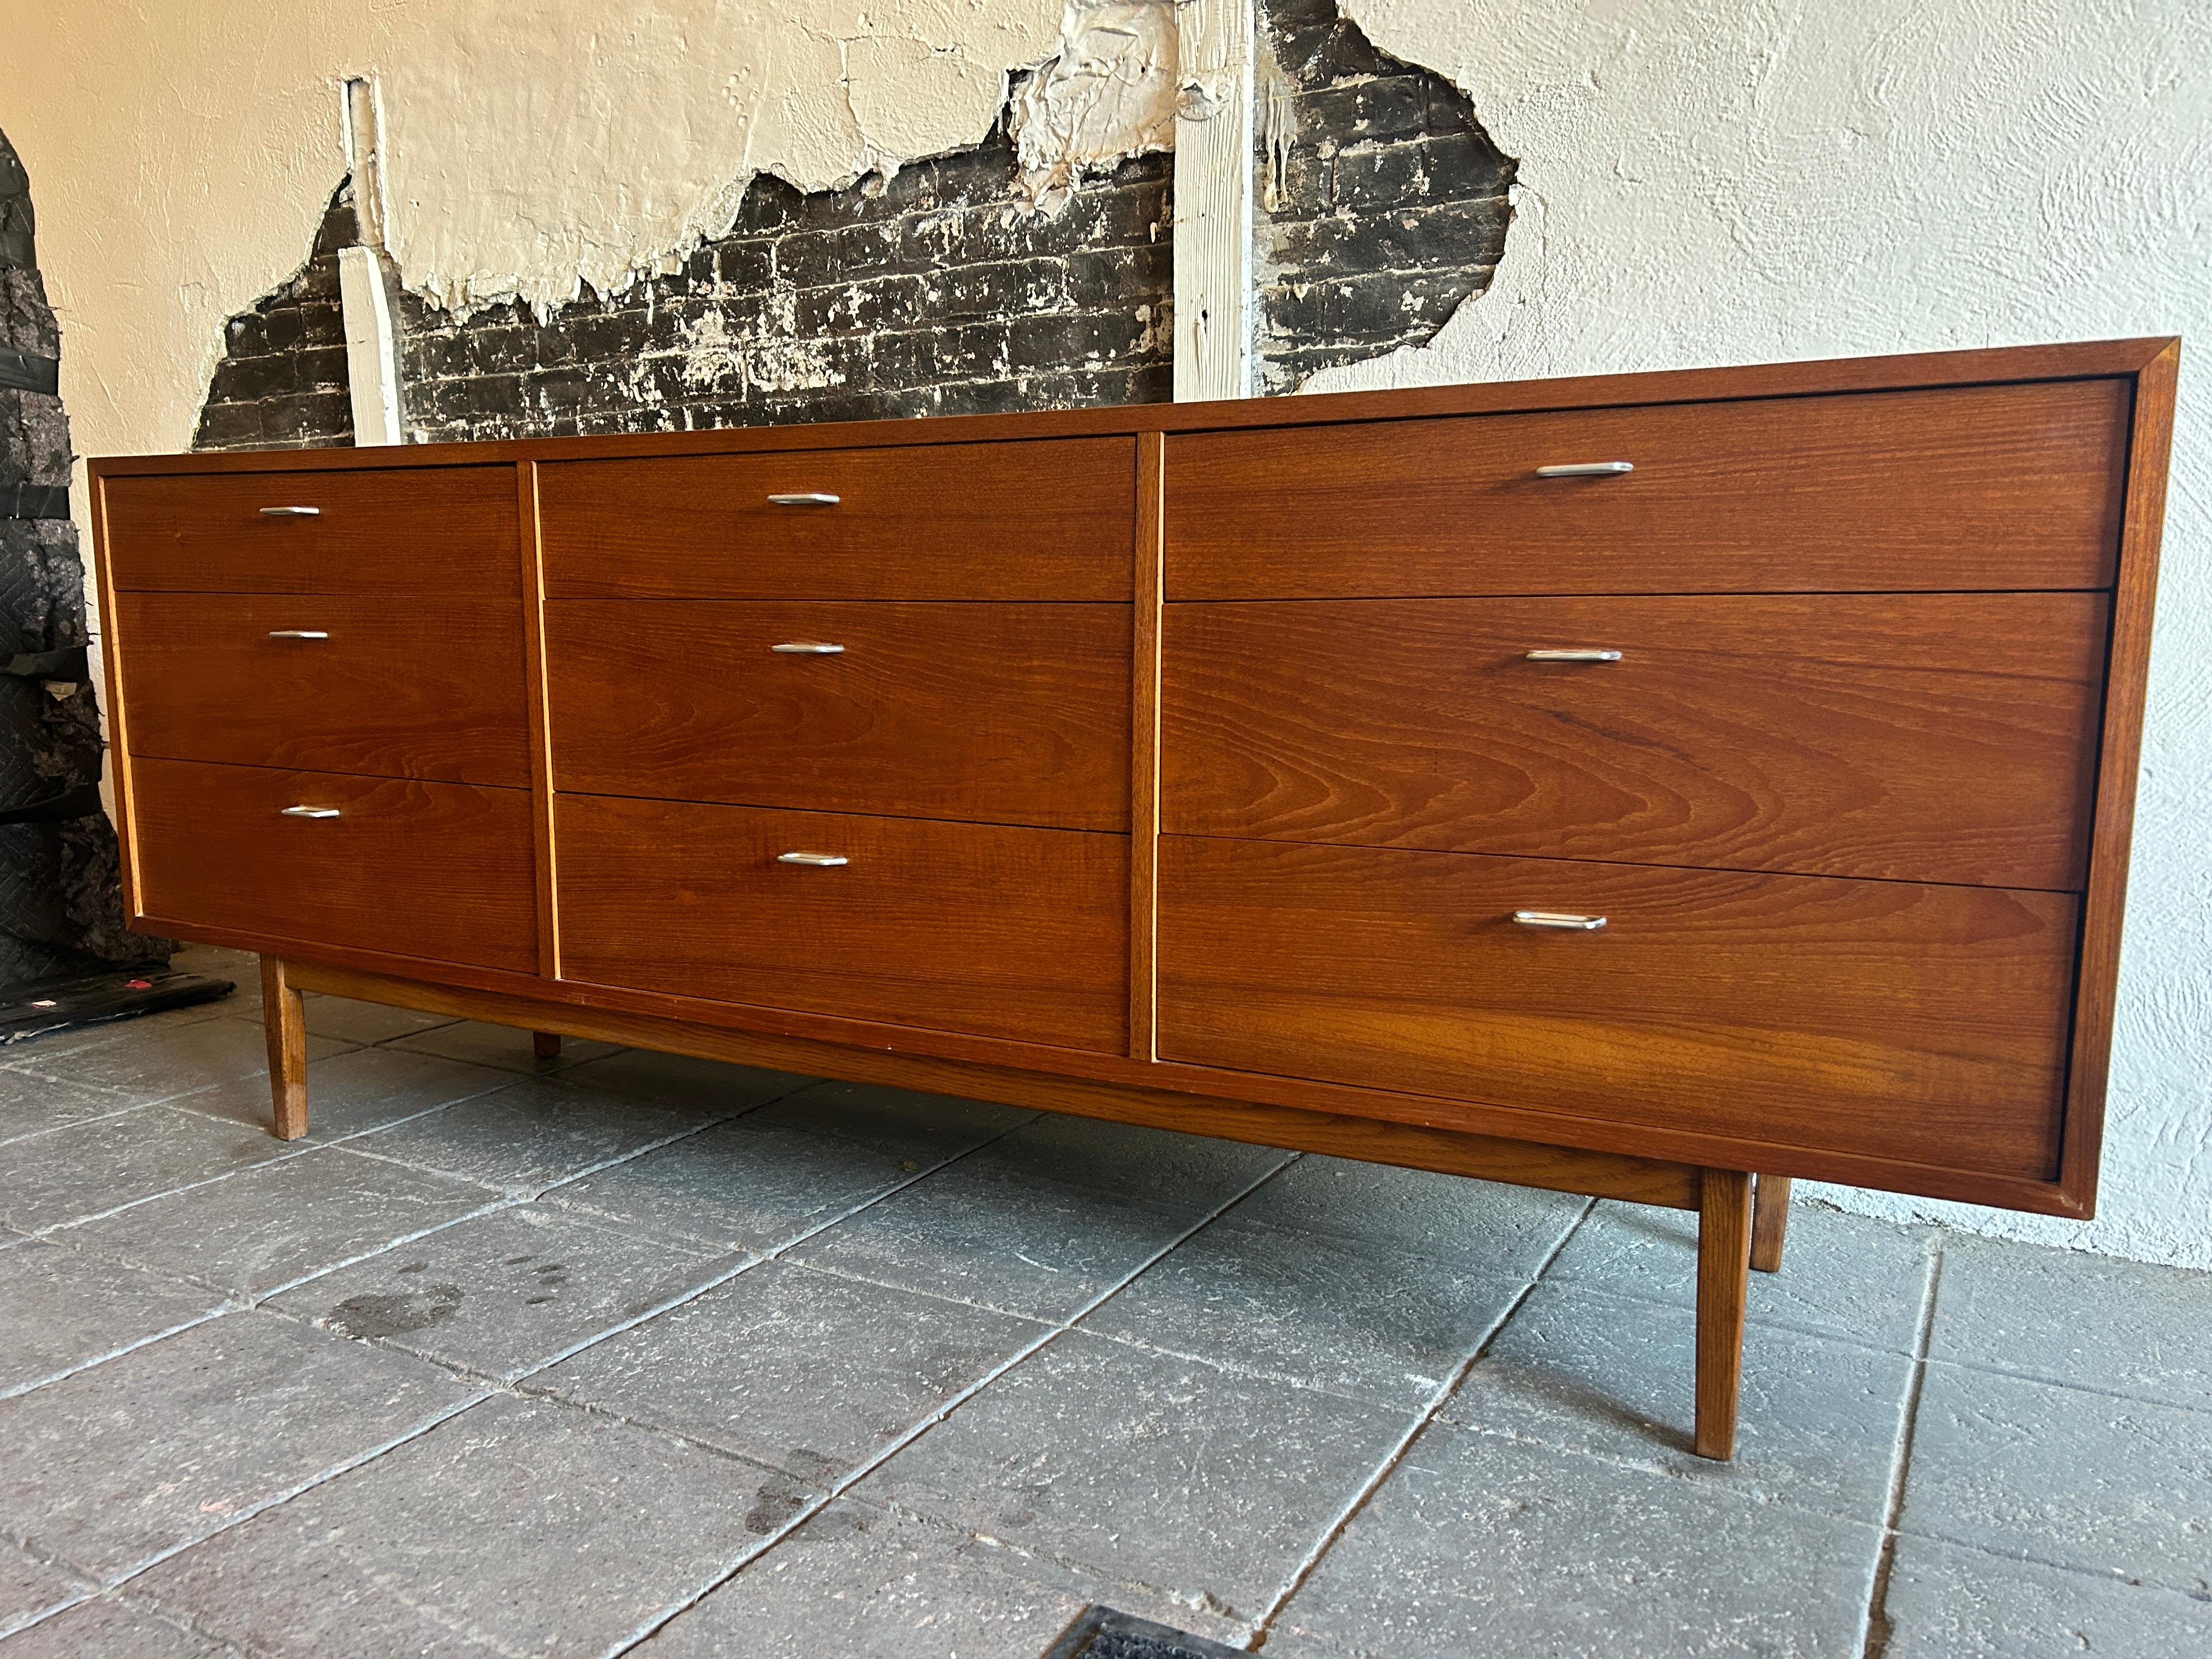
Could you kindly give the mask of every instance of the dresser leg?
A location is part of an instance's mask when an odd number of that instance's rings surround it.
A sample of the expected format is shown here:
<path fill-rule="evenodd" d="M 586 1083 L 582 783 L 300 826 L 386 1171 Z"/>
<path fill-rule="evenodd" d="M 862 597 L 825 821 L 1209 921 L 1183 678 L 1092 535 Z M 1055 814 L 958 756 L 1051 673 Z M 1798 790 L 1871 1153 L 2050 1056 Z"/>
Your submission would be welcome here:
<path fill-rule="evenodd" d="M 532 1034 L 534 1056 L 541 1060 L 557 1058 L 562 1052 L 562 1038 L 559 1034 L 534 1030 Z"/>
<path fill-rule="evenodd" d="M 1779 1271 L 1783 1260 L 1792 1183 L 1790 1178 L 1762 1174 L 1757 1177 L 1750 1261 L 1752 1268 L 1768 1273 Z"/>
<path fill-rule="evenodd" d="M 279 1139 L 297 1139 L 307 1132 L 304 1007 L 300 992 L 289 984 L 282 958 L 264 954 L 260 959 L 264 1017 L 273 1113 L 273 1133 Z"/>
<path fill-rule="evenodd" d="M 1725 1462 L 1734 1455 L 1748 1284 L 1753 1218 L 1752 1176 L 1741 1172 L 1709 1169 L 1703 1171 L 1698 1266 L 1694 1449 L 1699 1455 Z"/>

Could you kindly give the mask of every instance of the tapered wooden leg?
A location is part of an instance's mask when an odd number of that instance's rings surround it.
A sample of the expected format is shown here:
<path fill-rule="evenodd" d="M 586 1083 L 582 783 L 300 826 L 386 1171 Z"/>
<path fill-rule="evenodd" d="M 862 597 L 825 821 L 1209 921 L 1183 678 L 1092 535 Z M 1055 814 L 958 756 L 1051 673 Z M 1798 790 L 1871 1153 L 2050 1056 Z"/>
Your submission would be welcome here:
<path fill-rule="evenodd" d="M 562 1038 L 559 1034 L 540 1031 L 532 1032 L 534 1055 L 539 1060 L 556 1059 L 562 1052 Z"/>
<path fill-rule="evenodd" d="M 1750 1266 L 1756 1270 L 1770 1273 L 1779 1271 L 1784 1255 L 1792 1182 L 1790 1178 L 1762 1174 L 1757 1176 Z"/>
<path fill-rule="evenodd" d="M 273 1132 L 277 1139 L 289 1140 L 303 1137 L 307 1130 L 304 1008 L 301 994 L 289 983 L 282 958 L 264 954 L 260 959 L 264 1017 L 273 1113 Z"/>
<path fill-rule="evenodd" d="M 1735 1447 L 1749 1271 L 1753 1214 L 1752 1177 L 1742 1172 L 1709 1169 L 1703 1172 L 1698 1267 L 1694 1450 L 1701 1456 L 1723 1461 L 1732 1458 Z"/>

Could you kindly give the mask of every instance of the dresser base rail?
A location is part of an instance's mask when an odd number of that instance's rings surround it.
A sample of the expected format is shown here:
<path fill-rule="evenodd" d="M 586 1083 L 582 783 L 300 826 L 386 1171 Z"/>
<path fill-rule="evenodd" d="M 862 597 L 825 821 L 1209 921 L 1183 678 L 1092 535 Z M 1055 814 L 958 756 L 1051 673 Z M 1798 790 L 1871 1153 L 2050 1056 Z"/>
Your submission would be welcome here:
<path fill-rule="evenodd" d="M 262 966 L 275 1134 L 289 1140 L 307 1133 L 307 1067 L 302 992 L 310 991 L 531 1030 L 538 1054 L 556 1054 L 563 1036 L 1105 1119 L 1303 1152 L 1698 1212 L 1699 1219 L 1694 1448 L 1700 1455 L 1725 1461 L 1734 1450 L 1749 1267 L 1778 1267 L 1789 1182 L 1771 1177 L 1760 1181 L 1755 1224 L 1753 1176 L 1746 1173 L 1408 1124 L 1141 1088 L 934 1057 L 896 1054 L 422 981 L 264 954 Z"/>

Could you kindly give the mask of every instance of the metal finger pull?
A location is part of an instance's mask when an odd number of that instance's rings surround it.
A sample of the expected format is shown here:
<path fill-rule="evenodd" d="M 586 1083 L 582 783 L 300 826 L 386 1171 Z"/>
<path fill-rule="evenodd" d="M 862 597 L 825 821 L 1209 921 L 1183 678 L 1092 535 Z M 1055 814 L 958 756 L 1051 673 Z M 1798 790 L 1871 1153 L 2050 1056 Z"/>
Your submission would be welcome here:
<path fill-rule="evenodd" d="M 812 492 L 772 494 L 766 498 L 770 504 L 783 507 L 828 507 L 840 504 L 840 495 L 831 493 Z"/>
<path fill-rule="evenodd" d="M 326 641 L 331 637 L 327 631 L 297 629 L 270 630 L 268 637 L 273 640 Z"/>
<path fill-rule="evenodd" d="M 1570 662 L 1584 663 L 1613 662 L 1621 660 L 1623 653 L 1620 650 L 1601 648 L 1540 648 L 1528 651 L 1523 654 L 1526 660 L 1538 662 Z"/>
<path fill-rule="evenodd" d="M 1514 911 L 1511 920 L 1524 927 L 1575 931 L 1596 931 L 1607 926 L 1607 916 L 1523 909 Z"/>
<path fill-rule="evenodd" d="M 834 867 L 846 866 L 849 860 L 844 855 L 805 851 L 791 851 L 778 855 L 776 862 L 817 867 Z"/>
<path fill-rule="evenodd" d="M 263 507 L 258 510 L 261 515 L 273 517 L 319 517 L 321 510 L 319 507 L 301 505 Z"/>
<path fill-rule="evenodd" d="M 280 809 L 280 816 L 313 819 L 334 819 L 341 817 L 341 809 L 300 805 Z"/>
<path fill-rule="evenodd" d="M 1535 476 L 1540 478 L 1559 478 L 1607 477 L 1628 474 L 1634 471 L 1633 464 L 1625 459 L 1545 465 L 1535 468 Z"/>
<path fill-rule="evenodd" d="M 769 647 L 772 653 L 785 654 L 825 655 L 843 653 L 846 648 L 842 643 L 796 641 L 776 643 Z"/>

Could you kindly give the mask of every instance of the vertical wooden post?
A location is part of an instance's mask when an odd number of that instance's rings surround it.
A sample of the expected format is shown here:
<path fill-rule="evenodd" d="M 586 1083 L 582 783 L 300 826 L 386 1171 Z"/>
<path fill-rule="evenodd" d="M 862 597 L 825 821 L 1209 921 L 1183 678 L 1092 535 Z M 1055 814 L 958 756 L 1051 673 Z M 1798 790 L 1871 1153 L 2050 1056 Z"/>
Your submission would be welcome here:
<path fill-rule="evenodd" d="M 532 1034 L 534 1057 L 539 1060 L 556 1059 L 562 1052 L 562 1040 L 559 1034 L 534 1030 Z"/>
<path fill-rule="evenodd" d="M 1756 1270 L 1770 1273 L 1779 1271 L 1784 1255 L 1792 1183 L 1790 1178 L 1762 1174 L 1757 1178 L 1750 1264 Z"/>
<path fill-rule="evenodd" d="M 1698 1455 L 1725 1462 L 1734 1456 L 1747 1294 L 1753 1213 L 1752 1176 L 1741 1172 L 1707 1168 L 1702 1179 L 1698 1266 L 1694 1449 Z"/>
<path fill-rule="evenodd" d="M 1176 0 L 1177 100 L 1173 198 L 1175 396 L 1177 401 L 1235 398 L 1249 396 L 1254 155 L 1255 0 Z"/>
<path fill-rule="evenodd" d="M 264 954 L 260 958 L 264 1023 L 273 1112 L 273 1133 L 277 1139 L 289 1140 L 305 1136 L 308 1127 L 306 1081 L 306 1038 L 303 998 L 289 982 L 283 962 L 278 957 Z"/>

